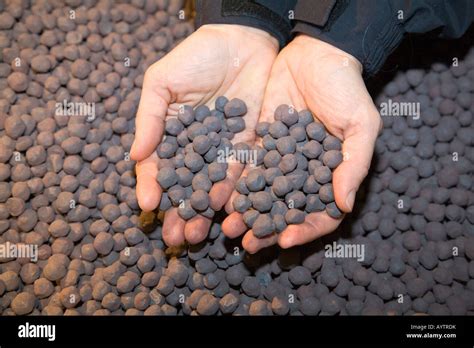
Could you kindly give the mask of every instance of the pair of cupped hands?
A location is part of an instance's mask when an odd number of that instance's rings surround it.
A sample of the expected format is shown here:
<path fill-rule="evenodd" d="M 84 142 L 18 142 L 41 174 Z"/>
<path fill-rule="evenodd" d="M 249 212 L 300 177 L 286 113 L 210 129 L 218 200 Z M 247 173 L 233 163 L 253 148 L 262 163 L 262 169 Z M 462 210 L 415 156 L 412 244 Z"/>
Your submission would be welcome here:
<path fill-rule="evenodd" d="M 235 136 L 232 142 L 260 143 L 254 132 L 257 122 L 273 122 L 275 108 L 282 104 L 292 105 L 296 110 L 310 109 L 316 119 L 324 124 L 327 130 L 343 142 L 342 148 L 344 160 L 333 173 L 333 184 L 336 204 L 342 212 L 349 213 L 353 208 L 356 192 L 369 169 L 376 138 L 381 128 L 381 121 L 377 110 L 365 86 L 362 76 L 362 66 L 354 57 L 331 45 L 306 35 L 297 35 L 280 53 L 277 40 L 267 33 L 259 29 L 239 25 L 217 24 L 202 26 L 164 57 L 150 67 L 145 73 L 141 97 L 136 117 L 136 135 L 131 151 L 131 159 L 136 160 L 137 198 L 142 211 L 152 211 L 158 207 L 162 191 L 156 179 L 159 159 L 155 151 L 163 136 L 166 117 L 176 117 L 180 105 L 185 104 L 195 106 L 205 104 L 212 109 L 216 98 L 224 94 L 228 99 L 239 98 L 246 102 L 248 111 L 244 118 L 247 128 Z M 308 214 L 303 224 L 288 226 L 282 233 L 261 239 L 256 238 L 244 223 L 240 213 L 233 211 L 232 201 L 235 195 L 234 186 L 241 175 L 245 175 L 244 164 L 232 163 L 228 168 L 226 179 L 214 184 L 210 192 L 210 206 L 217 211 L 224 207 L 228 215 L 221 226 L 225 235 L 233 239 L 245 233 L 242 242 L 243 246 L 250 254 L 277 243 L 284 249 L 304 244 L 331 232 L 337 228 L 341 220 L 330 217 L 325 211 Z M 163 240 L 169 246 L 176 246 L 186 242 L 196 244 L 206 239 L 212 220 L 198 214 L 187 222 L 178 215 L 177 208 L 173 207 L 165 212 L 162 233 Z"/>

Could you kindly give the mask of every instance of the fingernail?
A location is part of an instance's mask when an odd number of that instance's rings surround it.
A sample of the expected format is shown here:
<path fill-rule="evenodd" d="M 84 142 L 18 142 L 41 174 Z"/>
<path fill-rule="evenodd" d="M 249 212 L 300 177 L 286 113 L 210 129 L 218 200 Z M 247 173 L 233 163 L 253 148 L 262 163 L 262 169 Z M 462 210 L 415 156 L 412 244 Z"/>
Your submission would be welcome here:
<path fill-rule="evenodd" d="M 346 201 L 346 206 L 352 211 L 355 199 L 356 191 L 357 190 L 351 190 L 347 196 Z"/>

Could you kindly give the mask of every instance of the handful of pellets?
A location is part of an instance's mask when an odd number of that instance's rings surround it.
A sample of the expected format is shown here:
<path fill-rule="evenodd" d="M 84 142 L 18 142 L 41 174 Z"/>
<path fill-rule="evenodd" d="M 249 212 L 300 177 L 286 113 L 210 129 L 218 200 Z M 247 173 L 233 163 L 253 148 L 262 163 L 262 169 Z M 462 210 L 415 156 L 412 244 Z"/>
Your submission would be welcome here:
<path fill-rule="evenodd" d="M 165 126 L 165 135 L 163 140 L 156 150 L 160 159 L 157 179 L 163 190 L 159 209 L 165 211 L 173 206 L 178 208 L 178 213 L 183 219 L 188 220 L 199 214 L 208 218 L 212 218 L 215 212 L 210 205 L 209 193 L 214 183 L 225 180 L 228 167 L 228 155 L 234 147 L 247 146 L 244 142 L 234 145 L 231 142 L 235 134 L 245 129 L 245 122 L 243 117 L 247 112 L 247 106 L 243 101 L 237 98 L 229 100 L 223 95 L 216 99 L 214 111 L 205 105 L 201 105 L 194 109 L 188 105 L 180 106 L 177 117 L 167 119 Z"/>
<path fill-rule="evenodd" d="M 256 132 L 262 139 L 262 147 L 258 145 L 257 167 L 250 170 L 246 176 L 239 179 L 236 185 L 236 189 L 240 194 L 234 199 L 233 204 L 235 210 L 243 214 L 243 219 L 246 225 L 253 230 L 254 235 L 258 238 L 262 238 L 275 232 L 280 233 L 290 224 L 300 224 L 304 222 L 306 214 L 325 210 L 330 217 L 338 218 L 343 215 L 335 204 L 332 182 L 332 171 L 342 162 L 341 143 L 339 139 L 329 134 L 321 123 L 315 121 L 310 111 L 304 110 L 298 112 L 288 105 L 280 105 L 275 111 L 273 123 L 261 122 L 257 125 Z"/>

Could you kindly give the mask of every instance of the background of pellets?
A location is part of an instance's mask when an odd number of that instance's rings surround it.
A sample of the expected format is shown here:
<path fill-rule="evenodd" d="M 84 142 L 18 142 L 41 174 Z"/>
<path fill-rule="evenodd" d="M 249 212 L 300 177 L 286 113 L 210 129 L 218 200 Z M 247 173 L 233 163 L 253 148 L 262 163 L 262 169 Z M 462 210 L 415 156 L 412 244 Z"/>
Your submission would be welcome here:
<path fill-rule="evenodd" d="M 38 1 L 31 7 L 23 1 L 6 1 L 0 13 L 0 242 L 38 244 L 39 260 L 35 263 L 27 259 L 0 259 L 0 310 L 3 315 L 107 315 L 111 314 L 148 315 L 274 314 L 278 315 L 467 314 L 474 314 L 474 195 L 472 191 L 473 151 L 473 106 L 474 54 L 469 33 L 460 41 L 434 43 L 425 39 L 418 42 L 411 40 L 393 55 L 386 68 L 372 83 L 377 105 L 389 97 L 394 101 L 419 101 L 422 109 L 420 120 L 409 117 L 384 117 L 384 130 L 378 141 L 371 173 L 357 196 L 356 209 L 335 233 L 302 247 L 281 251 L 276 246 L 250 256 L 241 249 L 241 241 L 224 239 L 218 222 L 213 224 L 207 241 L 195 246 L 166 249 L 161 239 L 161 229 L 154 214 L 140 214 L 135 197 L 133 163 L 125 158 L 133 138 L 133 121 L 145 69 L 191 31 L 191 23 L 177 19 L 181 1 L 133 1 L 112 6 L 112 1 Z M 96 120 L 88 122 L 81 117 L 54 117 L 54 103 L 64 100 L 96 102 Z M 334 242 L 364 244 L 365 261 L 324 258 L 324 245 Z M 75 9 L 76 19 L 68 19 L 69 9 Z M 122 60 L 130 56 L 131 66 L 125 67 Z M 452 68 L 453 57 L 458 57 L 459 65 Z M 21 57 L 21 66 L 14 64 L 17 57 Z"/>

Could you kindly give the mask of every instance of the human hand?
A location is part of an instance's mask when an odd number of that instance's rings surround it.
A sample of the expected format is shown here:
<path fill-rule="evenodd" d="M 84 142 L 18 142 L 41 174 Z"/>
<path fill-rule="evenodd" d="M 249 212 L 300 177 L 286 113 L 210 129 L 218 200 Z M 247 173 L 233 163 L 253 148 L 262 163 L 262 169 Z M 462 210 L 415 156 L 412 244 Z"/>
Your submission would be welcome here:
<path fill-rule="evenodd" d="M 151 211 L 157 208 L 160 202 L 162 191 L 156 180 L 159 159 L 155 151 L 163 136 L 166 117 L 176 117 L 180 105 L 185 104 L 195 106 L 203 104 L 213 108 L 215 100 L 219 95 L 224 95 L 230 99 L 236 97 L 246 101 L 248 111 L 244 118 L 247 128 L 235 136 L 232 142 L 254 142 L 254 131 L 263 99 L 264 92 L 271 68 L 278 51 L 278 41 L 262 30 L 238 25 L 204 25 L 164 57 L 149 68 L 144 77 L 142 92 L 136 118 L 136 135 L 131 151 L 131 159 L 136 160 L 137 190 L 137 199 L 142 210 Z M 170 208 L 165 214 L 162 233 L 167 246 L 178 246 L 186 240 L 192 244 L 198 243 L 206 237 L 211 223 L 210 219 L 198 215 L 186 222 L 177 214 L 177 208 Z M 214 185 L 210 192 L 210 205 L 215 210 L 221 209 L 227 201 L 242 170 L 244 165 L 234 163 L 229 165 L 226 179 Z"/>
<path fill-rule="evenodd" d="M 342 149 L 344 160 L 333 173 L 333 185 L 336 204 L 345 213 L 352 211 L 356 192 L 369 170 L 376 139 L 382 125 L 378 112 L 364 84 L 361 65 L 354 57 L 331 45 L 305 35 L 300 35 L 281 51 L 274 63 L 266 90 L 259 122 L 274 122 L 274 110 L 281 104 L 291 104 L 296 110 L 309 109 L 331 134 L 343 141 Z M 242 244 L 247 251 L 254 253 L 263 248 L 278 243 L 283 249 L 304 244 L 335 230 L 342 220 L 330 217 L 325 211 L 308 214 L 304 223 L 297 225 L 290 225 L 279 235 L 274 234 L 261 239 L 255 237 L 242 220 L 242 214 L 233 211 L 232 200 L 238 193 L 234 192 L 226 206 L 226 211 L 230 214 L 223 223 L 223 232 L 229 237 L 234 238 L 246 232 Z"/>

